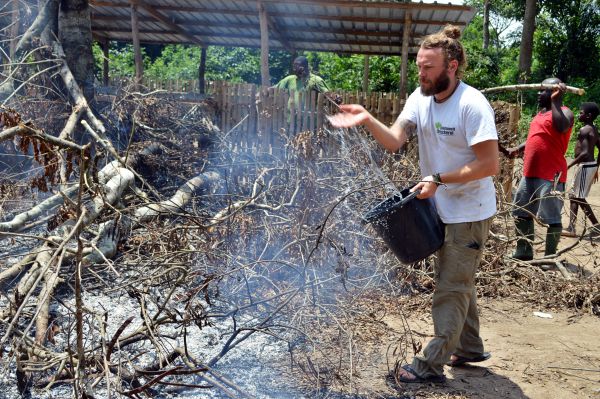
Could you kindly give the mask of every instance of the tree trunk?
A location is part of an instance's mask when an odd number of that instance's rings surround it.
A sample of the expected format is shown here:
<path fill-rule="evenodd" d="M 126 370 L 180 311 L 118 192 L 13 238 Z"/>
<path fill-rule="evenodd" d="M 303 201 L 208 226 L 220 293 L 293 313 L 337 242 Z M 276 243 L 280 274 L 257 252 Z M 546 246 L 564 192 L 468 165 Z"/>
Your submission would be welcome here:
<path fill-rule="evenodd" d="M 488 49 L 489 45 L 489 18 L 490 0 L 485 0 L 484 2 L 483 23 L 483 49 Z"/>
<path fill-rule="evenodd" d="M 93 99 L 94 93 L 94 61 L 92 51 L 91 14 L 89 5 L 87 0 L 61 0 L 59 14 L 59 40 L 62 44 L 65 52 L 67 63 L 74 76 L 76 81 L 81 88 L 87 100 Z"/>
<path fill-rule="evenodd" d="M 536 0 L 526 0 L 526 5 L 523 23 L 523 28 L 519 60 L 519 83 L 526 83 L 531 73 L 533 39 L 535 28 L 535 18 L 537 14 Z"/>

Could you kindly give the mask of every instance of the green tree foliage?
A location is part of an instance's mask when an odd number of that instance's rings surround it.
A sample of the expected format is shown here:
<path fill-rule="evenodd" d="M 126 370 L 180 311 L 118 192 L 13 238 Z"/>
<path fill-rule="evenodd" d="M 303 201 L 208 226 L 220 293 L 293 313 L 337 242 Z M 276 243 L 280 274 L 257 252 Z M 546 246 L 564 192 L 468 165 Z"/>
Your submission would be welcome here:
<path fill-rule="evenodd" d="M 109 51 L 109 61 L 110 75 L 113 77 L 131 77 L 135 75 L 134 56 L 133 46 L 130 44 L 124 44 L 112 42 Z M 92 49 L 95 61 L 96 73 L 97 78 L 101 75 L 101 69 L 103 64 L 104 56 L 101 47 L 95 42 Z M 146 68 L 150 63 L 150 59 L 145 54 L 144 48 L 142 46 L 142 55 L 144 62 Z"/>
<path fill-rule="evenodd" d="M 566 82 L 570 82 L 582 78 L 586 80 L 600 77 L 600 46 L 598 46 L 598 38 L 600 34 L 600 7 L 597 0 L 581 0 L 566 2 L 545 0 L 546 6 L 538 16 L 538 24 L 535 41 L 534 53 L 538 62 L 536 72 L 538 77 L 556 76 Z"/>
<path fill-rule="evenodd" d="M 209 46 L 207 52 L 206 75 L 207 80 L 225 80 L 237 82 L 260 83 L 260 50 L 243 48 L 229 48 L 214 46 Z M 141 47 L 144 63 L 144 75 L 150 78 L 192 80 L 198 78 L 198 69 L 201 51 L 199 47 L 186 45 L 164 45 L 159 56 L 152 59 L 148 56 L 144 46 Z M 131 77 L 135 74 L 133 49 L 131 44 L 113 43 L 109 50 L 110 76 Z M 269 57 L 271 77 L 275 82 L 288 74 L 292 62 L 290 54 L 280 51 L 273 51 Z M 93 50 L 96 63 L 97 76 L 99 76 L 103 62 L 103 54 L 99 45 L 95 44 Z"/>
<path fill-rule="evenodd" d="M 309 52 L 306 55 L 309 60 L 313 72 L 318 74 L 325 79 L 330 87 L 347 91 L 358 91 L 362 90 L 362 86 L 365 56 L 361 55 L 338 55 L 334 53 L 323 53 Z M 398 91 L 400 82 L 400 73 L 401 57 L 397 56 L 369 56 L 369 90 L 380 92 L 393 92 Z M 417 75 L 416 68 L 414 61 L 410 62 L 408 71 L 409 79 L 409 92 L 413 90 L 416 86 Z"/>

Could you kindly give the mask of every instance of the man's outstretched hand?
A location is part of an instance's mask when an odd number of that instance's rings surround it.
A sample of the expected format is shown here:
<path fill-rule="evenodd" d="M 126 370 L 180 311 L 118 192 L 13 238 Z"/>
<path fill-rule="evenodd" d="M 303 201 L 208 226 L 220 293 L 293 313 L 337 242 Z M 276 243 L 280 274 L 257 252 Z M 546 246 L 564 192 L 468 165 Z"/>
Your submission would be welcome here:
<path fill-rule="evenodd" d="M 327 117 L 331 124 L 335 127 L 351 127 L 363 124 L 371 117 L 370 113 L 366 109 L 359 105 L 353 104 L 346 105 L 340 105 L 340 112 L 334 115 Z"/>

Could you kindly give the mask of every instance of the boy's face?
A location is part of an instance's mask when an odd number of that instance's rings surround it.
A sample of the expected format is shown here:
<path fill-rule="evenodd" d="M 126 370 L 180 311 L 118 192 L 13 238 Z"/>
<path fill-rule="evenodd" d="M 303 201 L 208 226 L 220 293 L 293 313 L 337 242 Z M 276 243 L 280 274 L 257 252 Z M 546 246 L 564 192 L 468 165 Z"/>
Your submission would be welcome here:
<path fill-rule="evenodd" d="M 589 115 L 585 113 L 586 112 L 582 109 L 581 109 L 579 114 L 578 119 L 581 122 L 587 122 L 589 118 Z"/>

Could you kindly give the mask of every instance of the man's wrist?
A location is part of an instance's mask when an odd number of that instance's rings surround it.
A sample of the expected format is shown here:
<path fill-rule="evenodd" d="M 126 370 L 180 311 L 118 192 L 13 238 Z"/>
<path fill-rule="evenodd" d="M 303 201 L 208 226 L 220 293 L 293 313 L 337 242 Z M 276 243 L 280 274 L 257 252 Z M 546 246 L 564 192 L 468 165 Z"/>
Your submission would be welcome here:
<path fill-rule="evenodd" d="M 443 184 L 440 174 L 441 173 L 436 173 L 432 174 L 432 180 L 436 185 L 440 185 Z"/>

